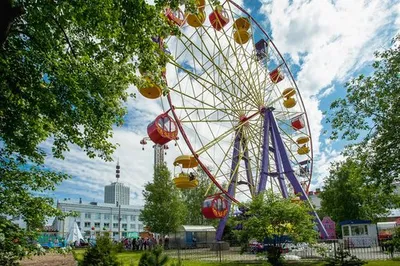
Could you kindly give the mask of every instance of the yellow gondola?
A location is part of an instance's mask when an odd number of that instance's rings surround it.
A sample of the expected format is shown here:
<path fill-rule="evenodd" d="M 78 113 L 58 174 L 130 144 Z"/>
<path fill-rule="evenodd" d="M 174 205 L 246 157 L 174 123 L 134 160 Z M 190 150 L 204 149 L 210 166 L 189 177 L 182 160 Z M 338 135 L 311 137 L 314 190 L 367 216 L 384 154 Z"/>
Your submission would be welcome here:
<path fill-rule="evenodd" d="M 198 10 L 200 11 L 204 11 L 205 7 L 205 0 L 197 0 L 196 3 L 197 1 Z"/>
<path fill-rule="evenodd" d="M 251 36 L 251 34 L 245 30 L 239 30 L 235 32 L 234 33 L 234 38 L 235 42 L 242 45 L 248 42 Z"/>
<path fill-rule="evenodd" d="M 236 19 L 233 26 L 236 30 L 240 31 L 241 30 L 247 31 L 250 27 L 250 23 L 249 19 L 244 17 L 239 17 L 241 18 Z"/>
<path fill-rule="evenodd" d="M 198 162 L 194 156 L 192 155 L 181 155 L 176 158 L 174 162 L 174 166 L 182 165 L 180 166 L 183 168 L 193 168 L 198 166 Z"/>
<path fill-rule="evenodd" d="M 173 183 L 174 182 L 176 187 L 182 189 L 187 189 L 194 188 L 198 186 L 198 180 L 195 178 L 190 178 L 190 176 L 188 174 L 184 173 L 180 173 L 178 176 L 173 179 Z"/>
<path fill-rule="evenodd" d="M 187 14 L 186 20 L 189 25 L 196 28 L 196 27 L 200 27 L 205 21 L 206 17 L 206 13 L 204 11 L 200 11 L 200 9 L 198 14 L 190 14 L 192 13 Z"/>
<path fill-rule="evenodd" d="M 296 93 L 295 89 L 293 88 L 287 88 L 282 92 L 282 96 L 286 98 L 288 98 L 293 97 Z"/>
<path fill-rule="evenodd" d="M 146 77 L 145 79 L 147 80 L 146 84 L 142 87 L 138 88 L 139 92 L 145 97 L 151 99 L 156 99 L 160 97 L 161 97 L 162 93 L 161 87 L 153 83 L 150 79 Z"/>
<path fill-rule="evenodd" d="M 283 102 L 284 107 L 289 108 L 293 108 L 296 104 L 296 100 L 293 98 L 287 98 L 289 99 L 285 99 Z"/>
<path fill-rule="evenodd" d="M 304 145 L 305 146 L 300 147 L 297 151 L 299 155 L 303 155 L 309 153 L 310 151 L 309 147 L 308 147 Z"/>
<path fill-rule="evenodd" d="M 296 144 L 304 144 L 308 142 L 309 142 L 310 138 L 307 136 L 304 136 L 297 138 L 296 142 L 298 143 Z"/>

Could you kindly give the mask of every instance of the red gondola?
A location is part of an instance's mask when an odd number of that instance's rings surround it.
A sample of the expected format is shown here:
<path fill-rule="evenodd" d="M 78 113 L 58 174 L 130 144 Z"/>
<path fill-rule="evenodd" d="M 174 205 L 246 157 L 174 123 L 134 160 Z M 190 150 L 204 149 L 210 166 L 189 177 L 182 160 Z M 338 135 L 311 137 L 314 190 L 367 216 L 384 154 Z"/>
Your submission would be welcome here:
<path fill-rule="evenodd" d="M 284 76 L 279 69 L 280 68 L 276 68 L 276 69 L 269 73 L 270 77 L 272 82 L 276 84 L 277 83 L 278 83 L 284 79 Z"/>
<path fill-rule="evenodd" d="M 202 208 L 202 213 L 206 219 L 218 219 L 222 218 L 226 216 L 228 212 L 228 202 L 221 194 L 217 194 L 208 197 L 204 200 Z"/>
<path fill-rule="evenodd" d="M 181 26 L 185 24 L 185 16 L 183 12 L 178 8 L 177 10 L 173 11 L 172 9 L 168 8 L 165 11 L 165 15 L 171 22 L 177 24 L 175 25 Z"/>
<path fill-rule="evenodd" d="M 304 128 L 305 125 L 303 116 L 302 115 L 294 117 L 291 121 L 292 128 L 295 130 L 299 130 L 303 128 Z"/>
<path fill-rule="evenodd" d="M 148 125 L 147 130 L 148 135 L 151 140 L 156 144 L 163 145 L 169 142 L 169 141 L 177 139 L 178 131 L 176 124 L 176 123 L 168 114 L 164 113 L 160 115 L 153 121 L 153 122 Z"/>
<path fill-rule="evenodd" d="M 221 7 L 223 6 L 217 6 L 213 12 L 209 15 L 209 19 L 211 24 L 215 29 L 219 31 L 220 30 L 226 25 L 228 24 L 229 20 L 228 14 L 226 10 Z"/>

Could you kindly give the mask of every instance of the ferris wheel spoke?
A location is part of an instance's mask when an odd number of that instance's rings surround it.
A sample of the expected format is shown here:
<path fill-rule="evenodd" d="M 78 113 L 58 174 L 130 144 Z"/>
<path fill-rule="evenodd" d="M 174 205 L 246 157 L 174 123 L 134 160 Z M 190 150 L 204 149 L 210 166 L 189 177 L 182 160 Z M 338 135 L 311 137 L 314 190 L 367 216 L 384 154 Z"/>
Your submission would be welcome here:
<path fill-rule="evenodd" d="M 281 120 L 287 117 L 288 116 L 294 117 L 297 116 L 302 115 L 305 113 L 302 111 L 291 111 L 287 110 L 283 111 L 278 111 L 274 110 L 275 116 L 275 118 Z"/>
<path fill-rule="evenodd" d="M 228 75 L 223 71 L 222 71 L 220 67 L 214 63 L 215 64 L 211 64 L 211 67 L 215 68 L 220 75 L 220 77 L 224 76 L 227 80 L 230 80 L 232 85 L 237 84 L 231 79 L 232 78 Z M 210 83 L 214 86 L 219 88 L 218 89 L 223 93 L 224 93 L 228 94 L 231 98 L 235 98 L 239 97 L 234 93 L 231 92 L 226 89 L 224 89 L 220 86 L 217 86 L 216 83 Z M 210 79 L 215 80 L 210 75 L 206 68 L 199 61 L 194 55 L 194 62 L 196 62 L 199 64 Z M 187 42 L 189 42 L 191 47 L 195 47 L 200 50 L 200 49 L 191 39 L 187 38 Z M 203 53 L 202 52 L 202 56 L 207 57 L 205 58 L 209 61 L 206 62 L 213 62 L 211 58 Z M 230 88 L 227 86 L 226 81 L 225 79 L 221 78 L 226 88 Z M 243 97 L 239 100 L 241 101 L 236 101 L 237 103 L 241 103 L 243 99 Z M 189 73 L 189 75 L 193 75 L 200 76 L 198 75 L 193 73 Z M 186 47 L 188 47 L 186 43 L 184 42 L 183 42 Z M 238 90 L 239 89 L 241 87 L 237 86 Z M 250 95 L 244 94 L 248 97 Z M 204 48 L 208 51 L 207 47 Z M 204 82 L 206 80 L 202 78 Z M 247 104 L 251 104 L 253 103 L 249 103 Z"/>
<path fill-rule="evenodd" d="M 262 132 L 260 132 L 260 128 L 262 128 L 262 126 L 258 128 L 253 128 L 256 126 L 252 125 L 245 129 L 245 131 L 247 135 L 247 143 L 249 143 L 251 148 L 249 149 L 250 157 L 256 158 L 254 159 L 256 160 L 249 162 L 254 166 L 255 172 L 254 179 L 254 183 L 257 184 L 260 173 L 261 161 L 261 156 L 260 158 L 261 153 L 262 143 L 261 136 L 262 138 Z"/>
<path fill-rule="evenodd" d="M 244 49 L 244 45 L 232 45 L 230 44 L 235 42 L 231 38 L 231 42 L 228 42 L 229 46 L 233 49 L 231 50 L 236 51 L 233 53 L 237 61 L 241 62 L 240 61 L 237 56 L 238 55 L 240 50 L 245 54 L 248 52 Z M 252 60 L 253 56 L 242 56 L 244 57 L 247 64 L 247 67 L 251 69 L 251 67 L 255 65 L 257 66 L 257 62 L 254 61 L 256 60 Z M 257 100 L 258 98 L 258 105 L 262 105 L 263 103 L 262 98 L 262 94 L 261 93 L 262 91 L 259 87 L 257 91 L 256 89 L 254 95 Z M 251 84 L 250 89 L 255 88 L 256 84 L 252 74 L 249 78 L 249 76 L 245 75 L 246 83 Z M 232 18 L 234 18 L 235 17 L 232 10 L 231 6 L 229 2 L 227 2 L 228 4 L 230 13 Z M 242 65 L 242 64 L 239 63 L 238 65 L 244 73 L 246 72 Z M 227 33 L 223 27 L 222 31 L 223 30 L 226 36 L 228 36 Z M 247 43 L 246 47 L 248 47 L 249 43 L 252 43 L 251 39 L 250 42 Z M 235 48 L 239 46 L 239 50 Z M 249 63 L 247 59 L 251 59 Z"/>
<path fill-rule="evenodd" d="M 216 93 L 215 93 L 206 86 L 204 85 L 207 84 L 215 87 L 221 91 L 225 91 L 223 88 L 219 87 L 207 80 L 191 72 L 190 72 L 178 64 L 172 63 L 173 64 L 177 67 L 188 73 L 190 77 L 191 76 L 197 80 L 200 80 L 205 83 L 203 83 L 199 82 L 200 85 L 221 102 L 225 103 L 227 100 L 230 105 L 230 106 L 235 107 L 232 109 L 240 109 L 242 108 L 236 104 L 243 102 L 244 102 L 248 104 L 249 106 L 253 106 L 253 108 L 257 108 L 258 107 L 252 104 L 253 103 L 248 102 L 245 100 L 237 98 L 239 96 L 232 94 L 231 94 L 223 100 L 218 97 L 217 97 Z M 176 90 L 175 88 L 176 86 L 180 86 L 181 82 L 179 82 L 174 86 L 169 89 L 173 90 L 178 93 L 183 94 L 182 90 Z M 184 94 L 185 96 L 195 100 L 198 101 L 200 100 L 196 97 L 189 96 L 188 94 Z M 205 91 L 201 92 L 204 93 Z M 233 100 L 236 99 L 236 101 Z"/>
<path fill-rule="evenodd" d="M 278 119 L 276 119 L 276 121 L 290 128 L 292 128 L 292 125 L 288 123 L 284 120 Z M 303 130 L 298 130 L 295 132 L 306 135 L 311 135 L 309 134 L 305 131 L 306 129 L 306 127 L 304 127 Z M 282 131 L 282 127 L 281 126 L 277 126 L 281 129 Z M 285 132 L 284 129 L 283 132 Z"/>
<path fill-rule="evenodd" d="M 301 115 L 307 116 L 299 91 L 287 65 L 271 39 L 253 18 L 243 9 L 230 0 L 225 0 L 223 5 L 230 22 L 219 29 L 213 22 L 197 27 L 183 26 L 180 36 L 175 36 L 168 39 L 175 52 L 167 67 L 167 75 L 170 92 L 168 100 L 169 107 L 174 113 L 174 118 L 184 139 L 176 141 L 180 153 L 187 154 L 187 147 L 199 162 L 201 167 L 217 187 L 233 202 L 237 202 L 254 197 L 262 171 L 262 161 L 269 160 L 267 186 L 279 191 L 293 190 L 284 172 L 282 163 L 275 143 L 270 139 L 269 147 L 264 147 L 264 116 L 260 113 L 267 108 L 273 108 L 273 114 L 275 118 L 282 143 L 279 148 L 284 148 L 292 168 L 300 182 L 307 185 L 311 182 L 311 173 L 306 171 L 312 168 L 312 153 L 299 156 L 297 141 L 301 142 L 298 137 L 310 136 L 308 125 L 296 132 L 292 130 L 292 118 Z M 246 29 L 251 37 L 247 42 L 238 41 L 235 24 L 246 23 L 237 18 L 249 18 L 250 26 Z M 293 88 L 297 91 L 294 97 L 297 104 L 293 109 L 284 108 L 283 88 Z M 273 80 L 272 73 L 277 68 L 284 76 L 284 80 Z M 255 46 L 259 39 L 266 41 L 261 54 L 259 45 Z M 235 195 L 232 199 L 228 194 L 233 189 Z M 268 153 L 263 153 L 263 148 L 267 149 Z M 206 171 L 209 166 L 214 170 Z M 311 148 L 312 142 L 306 145 Z M 229 189 L 223 189 L 230 184 Z M 211 6 L 207 1 L 207 8 Z M 185 142 L 188 147 L 182 146 Z M 237 137 L 240 131 L 241 137 Z"/>
<path fill-rule="evenodd" d="M 192 47 L 196 47 L 197 50 L 201 52 L 202 57 L 206 57 L 207 60 L 206 63 L 210 63 L 210 67 L 204 67 L 204 64 L 200 63 L 196 56 L 194 55 L 194 51 L 190 52 L 194 60 L 193 62 L 194 64 L 198 64 L 203 70 L 202 74 L 206 73 L 208 77 L 212 80 L 214 80 L 210 75 L 211 70 L 209 69 L 214 68 L 221 73 L 220 68 L 217 66 L 218 65 L 211 63 L 215 61 L 211 58 L 205 55 L 201 49 L 189 38 L 188 39 L 185 35 L 184 37 L 186 37 L 186 42 L 182 41 L 182 42 L 187 49 L 189 51 L 190 51 L 189 47 L 194 48 Z M 221 88 L 218 88 L 232 96 L 233 94 L 229 92 L 228 92 L 220 87 Z M 195 74 L 196 76 L 200 76 L 199 74 Z M 229 79 L 231 77 L 227 76 L 228 80 Z M 215 82 L 211 84 L 215 85 Z M 215 58 L 218 54 L 214 56 Z M 204 48 L 207 50 L 207 47 Z M 223 80 L 224 82 L 225 84 L 225 80 Z M 225 85 L 227 88 L 226 84 Z"/>
<path fill-rule="evenodd" d="M 218 36 L 214 36 L 217 38 L 214 38 L 210 35 L 208 31 L 204 31 L 211 40 L 215 39 L 217 41 L 219 50 L 223 50 L 227 48 L 228 47 L 222 48 Z M 221 53 L 222 58 L 223 56 L 224 62 L 225 64 L 229 65 L 232 70 L 234 70 L 234 68 L 230 63 L 229 59 L 224 55 L 226 54 Z M 244 88 L 248 91 L 252 91 L 251 86 L 247 86 L 246 84 L 242 83 Z M 242 93 L 248 97 L 247 93 L 242 90 L 241 90 L 240 86 L 237 86 L 237 87 L 241 92 Z M 207 46 L 202 39 L 201 39 L 204 44 L 205 44 L 205 48 L 207 49 L 208 53 L 210 53 L 207 47 Z M 252 98 L 257 98 L 257 94 L 254 94 L 250 96 L 252 96 Z M 229 47 L 232 48 L 231 44 Z M 253 93 L 257 91 L 255 91 L 253 90 Z M 197 32 L 197 29 L 196 30 Z"/>
<path fill-rule="evenodd" d="M 195 110 L 190 114 L 192 114 L 197 110 L 192 108 L 198 108 L 198 110 L 207 110 L 203 108 L 205 107 L 203 106 L 208 106 L 204 108 L 209 108 L 214 109 L 214 106 L 209 103 L 205 102 L 198 98 L 200 97 L 195 97 L 185 93 L 181 90 L 181 88 L 176 89 L 170 88 L 170 90 L 177 93 L 181 95 L 182 99 L 182 103 L 184 102 L 184 98 L 193 100 L 193 101 L 197 102 L 202 105 L 202 107 L 194 106 L 189 106 L 181 108 L 181 110 Z M 241 110 L 239 109 L 231 108 L 230 111 L 232 111 L 231 115 L 240 115 L 237 113 L 237 110 Z M 226 108 L 224 109 L 228 110 L 230 109 Z M 180 87 L 180 86 L 181 85 L 177 86 Z M 188 116 L 190 115 L 189 113 Z"/>

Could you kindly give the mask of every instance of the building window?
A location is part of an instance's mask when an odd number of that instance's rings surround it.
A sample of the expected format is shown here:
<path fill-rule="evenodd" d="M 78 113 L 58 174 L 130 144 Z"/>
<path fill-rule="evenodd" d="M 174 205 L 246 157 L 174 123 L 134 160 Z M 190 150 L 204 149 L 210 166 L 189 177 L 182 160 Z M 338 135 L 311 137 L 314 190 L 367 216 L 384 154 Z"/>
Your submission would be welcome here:
<path fill-rule="evenodd" d="M 352 225 L 351 228 L 351 235 L 354 236 L 367 236 L 368 234 L 368 229 L 367 225 Z"/>
<path fill-rule="evenodd" d="M 140 232 L 143 231 L 143 225 L 139 225 L 139 230 Z"/>
<path fill-rule="evenodd" d="M 86 219 L 90 219 L 91 217 L 91 213 L 85 213 L 85 217 Z"/>
<path fill-rule="evenodd" d="M 125 237 L 127 236 L 127 232 L 122 232 L 122 236 Z"/>
<path fill-rule="evenodd" d="M 134 215 L 130 215 L 130 221 L 135 221 L 136 220 L 136 216 Z"/>
<path fill-rule="evenodd" d="M 118 215 L 113 214 L 115 215 L 113 215 L 113 220 L 117 220 L 118 222 Z"/>
<path fill-rule="evenodd" d="M 122 220 L 123 221 L 127 221 L 127 215 L 123 215 L 121 216 Z"/>
<path fill-rule="evenodd" d="M 122 225 L 122 229 L 127 229 L 127 224 L 122 224 L 121 227 Z"/>
<path fill-rule="evenodd" d="M 113 223 L 113 228 L 118 228 L 118 223 Z"/>
<path fill-rule="evenodd" d="M 108 229 L 110 225 L 109 223 L 104 223 L 104 227 Z"/>
<path fill-rule="evenodd" d="M 96 220 L 100 220 L 101 218 L 101 213 L 97 213 L 96 212 L 95 217 Z"/>
<path fill-rule="evenodd" d="M 136 229 L 136 224 L 130 224 L 130 229 Z"/>
<path fill-rule="evenodd" d="M 114 237 L 118 235 L 118 232 L 113 232 L 113 235 Z"/>
<path fill-rule="evenodd" d="M 86 228 L 91 226 L 91 223 L 89 222 L 85 222 L 84 224 L 84 228 L 85 226 Z"/>
<path fill-rule="evenodd" d="M 95 229 L 96 228 L 100 228 L 100 224 L 101 223 L 97 222 L 95 223 L 94 224 Z"/>
<path fill-rule="evenodd" d="M 104 220 L 110 220 L 111 215 L 109 214 L 104 214 Z"/>

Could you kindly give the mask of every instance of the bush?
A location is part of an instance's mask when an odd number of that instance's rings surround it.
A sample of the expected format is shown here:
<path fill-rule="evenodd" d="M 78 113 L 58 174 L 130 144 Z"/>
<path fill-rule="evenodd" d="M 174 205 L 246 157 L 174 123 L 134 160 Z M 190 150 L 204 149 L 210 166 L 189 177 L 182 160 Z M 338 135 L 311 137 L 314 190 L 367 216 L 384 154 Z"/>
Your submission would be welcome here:
<path fill-rule="evenodd" d="M 349 265 L 356 266 L 361 266 L 365 264 L 366 264 L 366 262 L 361 260 L 355 256 L 351 256 L 350 252 L 344 250 L 342 245 L 340 245 L 337 250 L 335 257 L 327 259 L 327 263 L 326 266 L 351 266 Z"/>
<path fill-rule="evenodd" d="M 161 266 L 166 265 L 166 264 L 168 261 L 168 256 L 162 254 L 163 250 L 161 246 L 158 246 L 151 251 L 152 252 L 147 252 L 143 253 L 141 257 L 139 262 L 139 266 Z"/>
<path fill-rule="evenodd" d="M 395 231 L 392 236 L 392 239 L 387 241 L 386 242 L 387 249 L 392 258 L 394 258 L 394 252 L 396 251 L 400 251 L 400 227 L 397 227 Z"/>
<path fill-rule="evenodd" d="M 118 266 L 119 264 L 117 261 L 115 246 L 111 241 L 109 237 L 102 236 L 97 238 L 95 246 L 92 246 L 85 252 L 83 260 L 78 264 L 84 266 Z"/>

